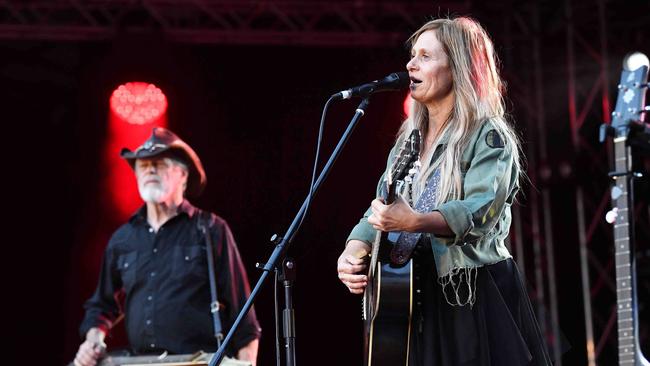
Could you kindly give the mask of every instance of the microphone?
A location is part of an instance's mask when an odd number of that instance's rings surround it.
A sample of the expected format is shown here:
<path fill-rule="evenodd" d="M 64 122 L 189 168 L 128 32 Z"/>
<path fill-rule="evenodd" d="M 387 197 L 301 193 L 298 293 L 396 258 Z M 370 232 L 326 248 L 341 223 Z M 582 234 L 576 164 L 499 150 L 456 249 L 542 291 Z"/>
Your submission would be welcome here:
<path fill-rule="evenodd" d="M 395 73 L 392 73 L 384 78 L 379 80 L 374 81 L 342 91 L 333 95 L 332 98 L 337 99 L 348 99 L 352 97 L 366 97 L 377 92 L 390 91 L 394 91 L 404 89 L 408 87 L 410 83 L 410 79 L 407 72 L 399 72 Z"/>

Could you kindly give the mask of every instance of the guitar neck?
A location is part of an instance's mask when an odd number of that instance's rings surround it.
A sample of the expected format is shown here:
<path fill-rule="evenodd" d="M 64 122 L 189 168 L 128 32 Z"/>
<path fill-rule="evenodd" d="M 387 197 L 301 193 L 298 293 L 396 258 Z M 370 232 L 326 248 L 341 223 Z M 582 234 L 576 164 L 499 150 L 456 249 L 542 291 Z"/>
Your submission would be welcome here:
<path fill-rule="evenodd" d="M 371 268 L 375 267 L 380 257 L 380 244 L 386 240 L 388 233 L 381 231 L 377 231 L 375 239 L 372 246 L 371 255 Z M 397 196 L 396 194 L 397 190 L 397 185 L 395 181 L 391 182 L 386 182 L 386 190 L 382 196 L 385 204 L 390 204 L 394 202 Z"/>
<path fill-rule="evenodd" d="M 617 216 L 614 228 L 616 275 L 617 302 L 618 352 L 619 365 L 648 365 L 641 354 L 638 339 L 638 318 L 636 302 L 636 285 L 635 281 L 633 216 L 634 218 L 631 151 L 624 136 L 614 139 L 615 151 L 615 185 L 612 189 L 612 197 L 615 201 L 615 206 L 617 210 Z"/>

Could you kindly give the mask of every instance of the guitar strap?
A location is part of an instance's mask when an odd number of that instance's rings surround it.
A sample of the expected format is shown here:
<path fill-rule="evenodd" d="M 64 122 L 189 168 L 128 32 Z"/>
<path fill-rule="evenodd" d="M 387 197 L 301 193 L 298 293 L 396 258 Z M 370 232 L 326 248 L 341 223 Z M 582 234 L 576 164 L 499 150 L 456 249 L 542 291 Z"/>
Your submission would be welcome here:
<path fill-rule="evenodd" d="M 412 253 L 421 237 L 422 233 L 401 232 L 396 242 L 391 251 L 390 257 L 392 262 L 399 265 L 406 263 L 411 258 Z M 427 181 L 426 185 L 414 208 L 418 212 L 429 212 L 433 210 L 437 197 L 440 178 L 439 169 L 436 169 L 431 175 Z"/>
<path fill-rule="evenodd" d="M 214 246 L 208 229 L 210 224 L 210 212 L 200 211 L 197 222 L 198 229 L 203 235 L 205 239 L 207 255 L 209 281 L 211 297 L 210 310 L 212 314 L 213 321 L 214 335 L 217 340 L 219 348 L 223 339 L 222 325 L 219 314 L 219 306 L 217 290 L 217 285 L 214 261 Z"/>

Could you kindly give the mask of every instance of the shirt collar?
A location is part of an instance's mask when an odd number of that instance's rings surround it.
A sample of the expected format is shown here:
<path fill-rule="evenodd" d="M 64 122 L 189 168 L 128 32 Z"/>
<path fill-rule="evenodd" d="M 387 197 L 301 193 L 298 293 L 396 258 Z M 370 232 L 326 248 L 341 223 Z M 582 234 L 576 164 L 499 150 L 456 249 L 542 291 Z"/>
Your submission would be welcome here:
<path fill-rule="evenodd" d="M 178 215 L 186 214 L 190 219 L 197 213 L 198 209 L 187 200 L 185 198 L 181 204 L 178 208 Z M 129 222 L 133 223 L 138 222 L 146 222 L 147 212 L 146 204 L 144 204 L 130 217 Z"/>
<path fill-rule="evenodd" d="M 431 161 L 432 162 L 436 161 L 439 156 L 441 155 L 445 148 L 449 140 L 450 136 L 449 137 L 450 134 L 449 130 L 445 130 L 440 138 L 436 143 L 434 147 L 433 154 Z"/>
<path fill-rule="evenodd" d="M 436 144 L 436 148 L 441 145 L 446 145 L 450 139 L 451 129 L 447 128 L 445 128 L 442 135 Z"/>

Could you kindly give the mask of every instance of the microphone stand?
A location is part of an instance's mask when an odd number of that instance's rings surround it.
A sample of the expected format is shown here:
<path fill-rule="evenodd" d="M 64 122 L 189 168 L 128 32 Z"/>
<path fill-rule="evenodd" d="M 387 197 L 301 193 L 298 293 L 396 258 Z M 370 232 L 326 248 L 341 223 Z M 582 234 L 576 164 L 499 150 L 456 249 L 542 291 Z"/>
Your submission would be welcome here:
<path fill-rule="evenodd" d="M 209 366 L 215 366 L 220 364 L 224 357 L 226 348 L 230 343 L 235 332 L 250 309 L 257 295 L 268 277 L 269 273 L 277 268 L 277 263 L 283 260 L 290 245 L 297 231 L 310 198 L 306 198 L 285 234 L 279 241 L 266 264 L 262 266 L 258 265 L 263 271 L 259 279 L 220 347 L 210 360 Z M 313 194 L 317 192 L 321 184 L 328 174 L 330 170 L 360 119 L 364 114 L 369 102 L 369 97 L 366 96 L 358 106 L 355 113 L 348 126 L 321 172 L 313 187 Z M 292 337 L 291 342 L 287 342 L 287 347 L 295 347 L 295 337 Z M 291 355 L 295 354 L 295 349 L 291 350 L 287 349 L 287 355 Z M 290 291 L 291 287 L 286 290 Z"/>
<path fill-rule="evenodd" d="M 295 262 L 288 257 L 284 259 L 281 274 L 279 279 L 282 283 L 284 288 L 285 306 L 283 313 L 283 336 L 285 340 L 285 360 L 286 366 L 295 366 L 295 320 L 294 311 L 292 303 L 292 298 L 293 282 L 295 282 L 296 272 Z"/>

